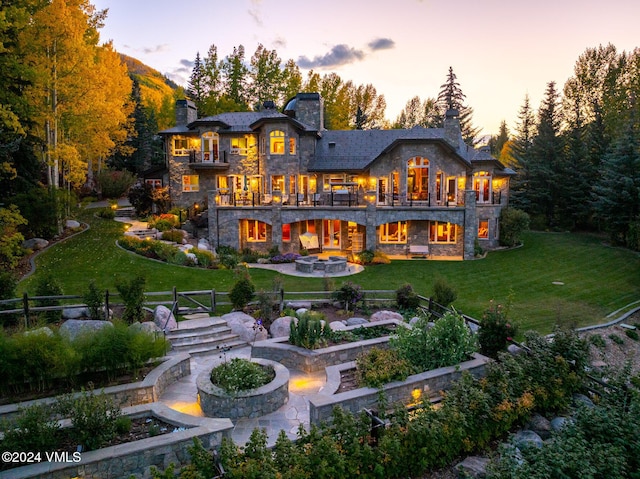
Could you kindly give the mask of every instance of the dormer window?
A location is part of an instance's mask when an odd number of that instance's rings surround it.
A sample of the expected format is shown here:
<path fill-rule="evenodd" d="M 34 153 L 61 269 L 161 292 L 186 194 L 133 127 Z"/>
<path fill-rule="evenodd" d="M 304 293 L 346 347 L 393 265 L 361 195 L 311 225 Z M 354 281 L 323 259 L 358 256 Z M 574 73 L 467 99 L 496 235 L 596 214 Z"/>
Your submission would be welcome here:
<path fill-rule="evenodd" d="M 206 132 L 202 134 L 202 141 L 201 145 L 202 159 L 203 162 L 219 162 L 219 137 L 218 133 L 212 132 Z"/>
<path fill-rule="evenodd" d="M 279 155 L 285 155 L 285 135 L 283 131 L 279 130 L 275 130 L 270 133 L 270 146 L 269 148 L 270 154 Z"/>

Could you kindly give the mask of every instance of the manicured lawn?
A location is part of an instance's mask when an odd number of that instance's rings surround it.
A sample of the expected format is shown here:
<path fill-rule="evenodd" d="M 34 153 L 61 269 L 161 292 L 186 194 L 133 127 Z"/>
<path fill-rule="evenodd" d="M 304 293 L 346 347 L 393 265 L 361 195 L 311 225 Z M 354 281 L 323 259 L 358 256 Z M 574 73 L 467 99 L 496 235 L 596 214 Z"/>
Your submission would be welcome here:
<path fill-rule="evenodd" d="M 365 289 L 395 289 L 407 281 L 421 294 L 430 295 L 436 278 L 443 277 L 457 290 L 458 298 L 454 305 L 457 309 L 478 318 L 491 300 L 505 304 L 511 302 L 510 316 L 521 323 L 522 330 L 533 329 L 543 332 L 551 331 L 555 323 L 580 326 L 605 321 L 606 315 L 640 298 L 640 254 L 606 246 L 601 239 L 591 235 L 530 232 L 524 236 L 524 246 L 514 250 L 489 253 L 484 260 L 457 262 L 414 260 L 394 261 L 390 264 L 367 267 L 363 273 L 346 278 L 334 278 L 336 286 L 347 280 L 360 284 Z M 38 276 L 52 271 L 66 294 L 83 294 L 90 279 L 94 279 L 99 287 L 115 291 L 116 278 L 129 278 L 139 274 L 146 277 L 147 291 L 168 291 L 175 286 L 180 291 L 213 289 L 227 292 L 236 280 L 231 270 L 205 270 L 168 265 L 145 259 L 117 248 L 115 243 L 123 230 L 123 224 L 90 216 L 90 209 L 85 219 L 92 225 L 90 230 L 51 248 L 38 257 L 36 273 L 19 284 L 19 290 L 32 293 Z M 311 291 L 323 289 L 323 279 L 283 276 L 285 291 Z M 258 289 L 270 290 L 276 273 L 267 270 L 251 269 L 251 276 Z M 560 281 L 565 285 L 553 285 Z"/>

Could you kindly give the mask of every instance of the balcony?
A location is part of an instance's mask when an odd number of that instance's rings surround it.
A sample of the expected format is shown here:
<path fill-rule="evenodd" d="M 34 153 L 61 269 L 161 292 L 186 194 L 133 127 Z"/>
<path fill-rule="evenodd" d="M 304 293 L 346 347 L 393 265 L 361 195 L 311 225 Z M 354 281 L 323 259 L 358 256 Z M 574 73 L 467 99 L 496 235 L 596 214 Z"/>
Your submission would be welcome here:
<path fill-rule="evenodd" d="M 212 153 L 193 150 L 189 150 L 189 167 L 196 170 L 225 170 L 229 168 L 229 163 L 226 151 L 221 151 L 217 157 L 212 156 Z"/>

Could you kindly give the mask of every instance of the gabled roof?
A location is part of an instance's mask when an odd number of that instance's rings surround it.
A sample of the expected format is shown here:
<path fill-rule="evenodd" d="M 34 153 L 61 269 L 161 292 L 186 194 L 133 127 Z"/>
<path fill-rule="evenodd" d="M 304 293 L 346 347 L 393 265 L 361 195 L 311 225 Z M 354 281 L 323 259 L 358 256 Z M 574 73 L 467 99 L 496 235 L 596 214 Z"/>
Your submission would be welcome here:
<path fill-rule="evenodd" d="M 309 163 L 309 171 L 362 171 L 369 167 L 377 158 L 402 143 L 423 142 L 436 142 L 448 149 L 462 162 L 467 166 L 471 166 L 469 160 L 463 156 L 444 140 L 444 132 L 442 128 L 428 128 L 417 127 L 410 129 L 372 130 L 323 130 L 322 138 L 317 141 L 315 158 Z"/>

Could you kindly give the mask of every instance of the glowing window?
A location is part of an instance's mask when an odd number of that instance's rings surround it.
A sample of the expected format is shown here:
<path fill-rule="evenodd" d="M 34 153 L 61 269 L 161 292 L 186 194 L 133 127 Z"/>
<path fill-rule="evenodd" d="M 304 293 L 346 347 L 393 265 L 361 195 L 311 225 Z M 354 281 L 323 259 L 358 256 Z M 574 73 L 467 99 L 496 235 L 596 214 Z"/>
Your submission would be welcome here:
<path fill-rule="evenodd" d="M 235 138 L 231 138 L 231 154 L 237 154 L 242 156 L 246 156 L 248 152 L 248 139 L 245 137 L 239 137 Z"/>
<path fill-rule="evenodd" d="M 425 201 L 429 199 L 429 159 L 417 156 L 409 159 L 407 163 L 407 196 L 413 200 Z"/>
<path fill-rule="evenodd" d="M 296 142 L 295 138 L 289 138 L 289 153 L 290 155 L 294 155 L 296 152 Z"/>
<path fill-rule="evenodd" d="M 247 241 L 252 242 L 266 242 L 266 223 L 255 220 L 247 220 Z"/>
<path fill-rule="evenodd" d="M 282 227 L 282 241 L 285 242 L 290 242 L 291 240 L 291 224 L 283 224 Z"/>
<path fill-rule="evenodd" d="M 212 132 L 204 132 L 201 139 L 202 162 L 219 162 L 219 137 L 218 133 Z"/>
<path fill-rule="evenodd" d="M 489 221 L 485 219 L 485 220 L 480 219 L 478 225 L 478 238 L 481 239 L 488 239 L 489 237 Z"/>
<path fill-rule="evenodd" d="M 403 244 L 407 242 L 407 224 L 403 220 L 398 222 L 388 223 L 381 225 L 379 229 L 380 243 L 388 243 Z"/>
<path fill-rule="evenodd" d="M 456 243 L 457 225 L 448 223 L 433 221 L 430 222 L 429 235 L 429 241 L 433 243 Z"/>
<path fill-rule="evenodd" d="M 275 130 L 270 133 L 270 153 L 276 155 L 283 155 L 285 152 L 285 135 L 283 131 L 279 130 Z"/>
<path fill-rule="evenodd" d="M 182 192 L 195 192 L 199 191 L 199 175 L 182 175 Z"/>

